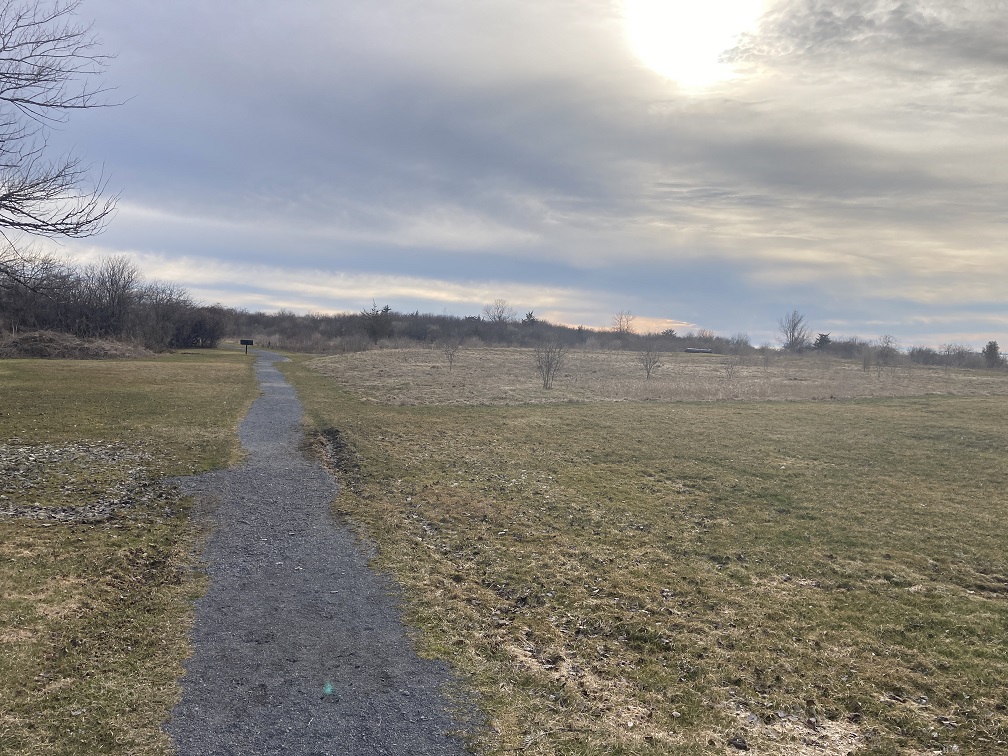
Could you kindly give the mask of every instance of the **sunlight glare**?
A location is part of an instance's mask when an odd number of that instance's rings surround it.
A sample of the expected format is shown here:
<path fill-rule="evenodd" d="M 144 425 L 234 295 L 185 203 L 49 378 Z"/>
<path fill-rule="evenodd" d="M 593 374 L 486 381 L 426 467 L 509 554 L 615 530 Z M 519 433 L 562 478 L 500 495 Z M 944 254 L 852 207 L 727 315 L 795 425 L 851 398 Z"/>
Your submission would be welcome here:
<path fill-rule="evenodd" d="M 736 74 L 730 65 L 719 62 L 719 55 L 735 46 L 741 34 L 754 29 L 764 10 L 764 0 L 623 0 L 623 12 L 626 35 L 633 51 L 645 66 L 685 87 L 703 87 L 732 77 Z"/>

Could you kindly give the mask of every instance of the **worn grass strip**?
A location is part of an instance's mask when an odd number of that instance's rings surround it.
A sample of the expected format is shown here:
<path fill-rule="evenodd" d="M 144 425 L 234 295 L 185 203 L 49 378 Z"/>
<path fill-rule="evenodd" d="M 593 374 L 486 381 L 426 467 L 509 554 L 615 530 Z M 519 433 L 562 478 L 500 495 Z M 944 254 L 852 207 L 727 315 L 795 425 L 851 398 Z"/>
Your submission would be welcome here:
<path fill-rule="evenodd" d="M 652 754 L 721 752 L 736 737 L 763 753 L 871 753 L 992 752 L 1008 747 L 1008 701 L 1002 681 L 1008 676 L 1008 567 L 1005 551 L 1008 502 L 1002 471 L 1008 452 L 1008 404 L 1003 397 L 919 397 L 822 403 L 590 403 L 526 406 L 396 406 L 359 400 L 352 390 L 297 363 L 285 367 L 316 427 L 339 429 L 350 484 L 335 505 L 378 545 L 378 561 L 406 587 L 409 614 L 428 653 L 447 657 L 479 687 L 493 726 L 482 745 L 490 753 Z"/>
<path fill-rule="evenodd" d="M 187 641 L 191 600 L 202 588 L 192 563 L 195 532 L 187 521 L 185 501 L 132 501 L 126 496 L 127 509 L 97 524 L 54 523 L 22 518 L 0 519 L 0 752 L 6 754 L 171 753 L 161 725 L 177 699 Z M 146 360 L 88 362 L 16 360 L 0 361 L 0 443 L 18 452 L 5 457 L 22 475 L 5 477 L 0 486 L 7 503 L 71 508 L 128 492 L 131 476 L 148 480 L 215 467 L 237 459 L 236 425 L 257 391 L 250 359 L 236 353 L 217 351 Z M 34 465 L 21 464 L 35 450 Z"/>

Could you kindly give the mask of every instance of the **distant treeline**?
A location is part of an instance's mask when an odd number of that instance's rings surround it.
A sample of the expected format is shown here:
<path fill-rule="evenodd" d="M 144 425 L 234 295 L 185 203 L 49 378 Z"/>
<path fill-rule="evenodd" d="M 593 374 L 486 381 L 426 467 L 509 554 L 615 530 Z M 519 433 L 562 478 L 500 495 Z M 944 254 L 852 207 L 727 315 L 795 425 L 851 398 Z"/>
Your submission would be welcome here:
<path fill-rule="evenodd" d="M 451 342 L 462 344 L 509 347 L 533 346 L 548 341 L 581 348 L 674 351 L 690 347 L 711 348 L 715 353 L 744 354 L 754 351 L 747 337 L 743 335 L 726 338 L 704 330 L 679 335 L 671 330 L 656 334 L 640 334 L 627 330 L 605 330 L 554 324 L 538 318 L 531 312 L 521 319 L 505 315 L 496 317 L 485 315 L 461 316 L 397 312 L 390 307 L 374 305 L 359 313 L 299 315 L 289 311 L 273 313 L 233 311 L 231 323 L 234 337 L 252 338 L 256 344 L 294 351 L 321 352 L 362 351 L 376 346 L 433 345 Z"/>
<path fill-rule="evenodd" d="M 0 255 L 0 327 L 9 332 L 47 330 L 88 338 L 102 338 L 133 342 L 155 351 L 185 348 L 213 348 L 224 338 L 252 338 L 257 345 L 292 351 L 323 353 L 361 351 L 377 347 L 445 344 L 530 347 L 550 342 L 573 348 L 666 352 L 700 348 L 717 354 L 747 355 L 775 350 L 771 345 L 753 346 L 745 333 L 726 337 L 704 329 L 680 334 L 671 329 L 656 333 L 637 333 L 633 326 L 635 317 L 628 312 L 617 313 L 609 330 L 549 323 L 530 311 L 522 317 L 505 301 L 499 299 L 483 308 L 479 315 L 463 316 L 400 312 L 373 302 L 370 307 L 355 313 L 301 315 L 284 310 L 270 314 L 196 303 L 185 289 L 175 284 L 146 281 L 136 265 L 124 256 L 109 257 L 95 264 L 78 266 L 48 254 L 7 252 Z M 905 363 L 970 368 L 1003 366 L 995 341 L 981 353 L 965 345 L 946 344 L 936 348 L 915 346 L 903 351 L 890 335 L 870 341 L 856 337 L 834 338 L 822 333 L 814 340 L 804 335 L 797 348 L 785 351 L 827 354 L 878 366 Z"/>
<path fill-rule="evenodd" d="M 9 332 L 32 331 L 56 331 L 84 338 L 101 338 L 134 342 L 154 351 L 196 347 L 215 347 L 227 333 L 230 313 L 221 306 L 207 306 L 195 303 L 184 288 L 173 284 L 146 281 L 134 263 L 124 256 L 109 257 L 96 264 L 78 266 L 49 254 L 8 252 L 0 256 L 0 325 Z"/>

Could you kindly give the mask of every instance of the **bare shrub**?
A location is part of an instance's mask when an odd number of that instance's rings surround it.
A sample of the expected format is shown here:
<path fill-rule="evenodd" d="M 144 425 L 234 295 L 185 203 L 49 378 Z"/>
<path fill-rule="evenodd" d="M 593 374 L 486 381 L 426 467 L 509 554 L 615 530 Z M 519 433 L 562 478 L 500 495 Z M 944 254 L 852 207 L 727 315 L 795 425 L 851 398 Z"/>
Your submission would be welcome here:
<path fill-rule="evenodd" d="M 534 350 L 535 365 L 537 373 L 542 380 L 544 390 L 552 388 L 556 376 L 562 366 L 569 347 L 558 341 L 549 341 L 536 346 Z"/>
<path fill-rule="evenodd" d="M 646 379 L 650 380 L 654 371 L 661 366 L 661 354 L 653 344 L 645 344 L 645 350 L 638 354 L 638 361 L 644 369 L 646 375 Z"/>
<path fill-rule="evenodd" d="M 757 349 L 761 357 L 764 372 L 768 371 L 770 366 L 774 349 L 768 344 L 763 344 Z"/>
<path fill-rule="evenodd" d="M 732 335 L 728 340 L 728 352 L 741 355 L 752 351 L 752 346 L 748 334 L 739 332 Z"/>
<path fill-rule="evenodd" d="M 448 362 L 449 366 L 449 372 L 452 372 L 455 359 L 458 352 L 461 346 L 460 340 L 456 339 L 447 339 L 441 342 L 441 350 Z"/>

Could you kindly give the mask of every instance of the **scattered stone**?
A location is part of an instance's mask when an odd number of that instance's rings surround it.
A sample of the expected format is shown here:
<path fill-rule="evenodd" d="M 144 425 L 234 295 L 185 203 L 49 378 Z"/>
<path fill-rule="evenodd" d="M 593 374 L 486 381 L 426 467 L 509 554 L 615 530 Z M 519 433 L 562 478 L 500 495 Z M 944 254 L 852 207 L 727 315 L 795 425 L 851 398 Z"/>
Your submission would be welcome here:
<path fill-rule="evenodd" d="M 739 736 L 735 736 L 728 740 L 728 745 L 732 746 L 738 750 L 744 751 L 748 751 L 749 747 L 747 743 L 743 737 Z"/>
<path fill-rule="evenodd" d="M 72 442 L 61 444 L 29 444 L 15 438 L 0 446 L 0 517 L 38 520 L 47 523 L 98 523 L 122 516 L 128 512 L 135 519 L 162 519 L 174 516 L 181 496 L 174 485 L 153 479 L 148 470 L 152 457 L 145 451 L 119 443 L 96 443 Z"/>

